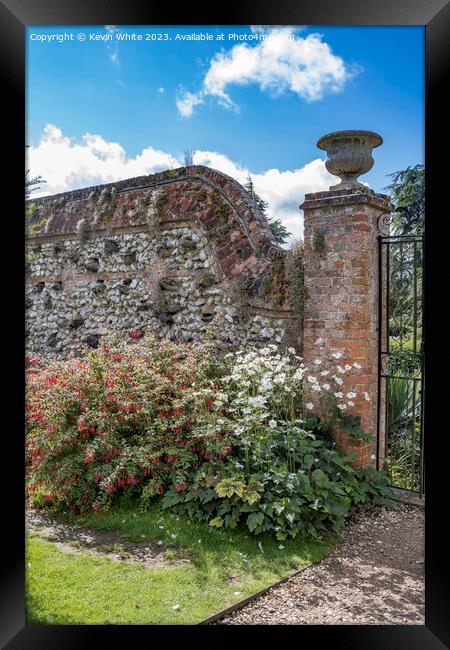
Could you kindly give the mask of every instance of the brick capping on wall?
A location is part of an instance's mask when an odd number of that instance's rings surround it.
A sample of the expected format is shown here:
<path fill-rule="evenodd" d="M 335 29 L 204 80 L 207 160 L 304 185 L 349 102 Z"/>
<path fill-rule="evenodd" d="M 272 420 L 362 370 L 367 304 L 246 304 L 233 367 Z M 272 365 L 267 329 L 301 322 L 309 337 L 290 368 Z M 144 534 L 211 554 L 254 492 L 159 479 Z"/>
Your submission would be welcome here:
<path fill-rule="evenodd" d="M 257 205 L 239 183 L 230 177 L 216 170 L 202 166 L 190 166 L 156 173 L 151 175 L 132 178 L 121 181 L 79 189 L 46 197 L 28 200 L 27 204 L 35 204 L 44 208 L 48 206 L 54 209 L 56 203 L 63 205 L 74 202 L 87 201 L 92 193 L 99 194 L 102 190 L 115 187 L 117 194 L 126 194 L 159 187 L 176 183 L 197 180 L 219 192 L 221 196 L 237 213 L 251 245 L 255 249 L 259 244 L 263 244 L 269 256 L 282 258 L 285 252 L 274 239 L 266 218 Z M 54 221 L 48 234 L 61 235 L 65 233 L 75 234 L 75 227 L 80 215 L 75 213 L 69 214 L 63 208 L 58 211 L 57 217 Z M 120 221 L 113 218 L 109 227 L 120 227 Z M 258 222 L 257 232 L 252 232 L 252 221 Z M 30 225 L 39 221 L 38 217 L 30 218 Z"/>
<path fill-rule="evenodd" d="M 340 388 L 344 393 L 355 390 L 360 396 L 353 409 L 348 409 L 347 413 L 361 414 L 361 427 L 373 436 L 370 443 L 352 440 L 342 431 L 337 433 L 336 442 L 346 453 L 355 453 L 355 467 L 375 465 L 376 444 L 378 357 L 378 271 L 377 221 L 380 214 L 390 208 L 390 201 L 388 196 L 357 188 L 307 194 L 300 208 L 304 210 L 305 264 L 305 288 L 307 295 L 304 314 L 303 353 L 307 364 L 319 356 L 326 357 L 333 351 L 340 351 L 348 356 L 337 362 L 342 364 L 357 362 L 361 365 L 361 369 L 351 373 Z M 319 250 L 315 244 L 316 233 L 321 233 L 322 246 Z M 360 397 L 366 391 L 371 399 L 368 403 Z"/>
<path fill-rule="evenodd" d="M 313 208 L 333 206 L 333 207 L 363 204 L 369 204 L 375 207 L 379 207 L 381 212 L 388 209 L 390 205 L 388 196 L 380 193 L 376 193 L 368 187 L 364 190 L 356 189 L 348 189 L 311 193 L 305 195 L 305 201 L 298 207 L 303 210 Z"/>
<path fill-rule="evenodd" d="M 232 241 L 235 233 L 245 237 L 245 249 L 244 254 L 248 261 L 243 269 L 241 261 L 230 247 L 225 251 L 215 246 L 215 253 L 220 271 L 227 277 L 234 277 L 254 267 L 252 274 L 256 278 L 269 265 L 271 260 L 284 260 L 286 252 L 274 239 L 267 220 L 257 205 L 239 183 L 225 174 L 204 166 L 190 166 L 102 185 L 80 189 L 27 201 L 27 205 L 34 204 L 39 209 L 29 219 L 29 227 L 37 226 L 43 218 L 51 222 L 44 232 L 36 232 L 28 240 L 33 241 L 47 241 L 51 239 L 62 239 L 76 234 L 76 228 L 81 219 L 91 219 L 93 207 L 92 199 L 98 199 L 102 191 L 114 188 L 118 196 L 123 195 L 129 199 L 146 191 L 181 183 L 187 185 L 197 182 L 212 189 L 220 195 L 222 201 L 229 206 L 239 219 L 229 237 Z M 101 223 L 95 226 L 96 233 L 127 232 L 138 231 L 145 224 L 145 220 L 139 218 L 132 224 L 126 214 L 121 214 L 118 205 L 107 224 Z M 178 215 L 160 224 L 162 228 L 182 227 L 187 222 L 192 222 L 194 215 L 188 215 L 191 219 L 182 219 Z M 206 226 L 207 233 L 218 224 L 208 215 L 204 215 L 202 226 Z M 257 252 L 266 263 L 261 263 L 254 259 Z M 186 203 L 184 210 L 190 206 Z"/>

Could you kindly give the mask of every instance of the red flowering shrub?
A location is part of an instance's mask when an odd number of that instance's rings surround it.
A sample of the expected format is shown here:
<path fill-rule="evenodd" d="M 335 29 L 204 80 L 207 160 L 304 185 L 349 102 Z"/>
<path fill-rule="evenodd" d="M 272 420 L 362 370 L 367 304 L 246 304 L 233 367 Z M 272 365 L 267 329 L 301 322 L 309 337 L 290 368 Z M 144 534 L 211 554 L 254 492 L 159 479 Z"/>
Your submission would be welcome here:
<path fill-rule="evenodd" d="M 230 353 L 220 362 L 207 344 L 158 343 L 149 336 L 132 344 L 108 342 L 85 358 L 62 361 L 27 359 L 26 441 L 27 492 L 34 505 L 82 511 L 91 509 L 97 513 L 122 496 L 139 498 L 144 506 L 150 499 L 162 496 L 161 505 L 218 528 L 244 525 L 253 535 L 269 531 L 282 541 L 288 536 L 321 534 L 326 529 L 340 530 L 352 506 L 369 501 L 388 506 L 389 500 L 385 477 L 373 470 L 353 470 L 347 457 L 338 452 L 329 438 L 320 438 L 323 424 L 316 415 L 308 418 L 310 391 L 333 391 L 336 397 L 344 396 L 331 385 L 340 386 L 348 365 L 338 366 L 335 374 L 322 370 L 319 376 L 331 378 L 320 385 L 316 372 L 322 361 L 316 359 L 312 375 L 290 348 L 281 357 L 275 345 L 255 351 Z M 368 435 L 358 425 L 358 416 L 348 416 L 357 436 Z M 337 404 L 344 412 L 358 394 L 348 391 L 349 402 Z"/>
<path fill-rule="evenodd" d="M 133 330 L 129 332 L 129 334 L 130 338 L 135 339 L 139 339 L 143 337 L 143 332 L 139 330 Z"/>
<path fill-rule="evenodd" d="M 218 426 L 210 426 L 220 415 L 212 399 L 204 399 L 205 390 L 213 395 L 218 388 L 217 377 L 220 367 L 203 344 L 187 345 L 166 342 L 159 344 L 150 336 L 133 345 L 110 342 L 89 354 L 87 358 L 59 361 L 27 359 L 26 402 L 26 448 L 27 490 L 30 497 L 39 495 L 39 502 L 78 512 L 90 509 L 97 511 L 108 506 L 119 494 L 131 493 L 145 501 L 172 488 L 183 493 L 188 487 L 190 473 L 197 470 L 202 463 L 218 463 L 230 453 L 230 442 Z"/>

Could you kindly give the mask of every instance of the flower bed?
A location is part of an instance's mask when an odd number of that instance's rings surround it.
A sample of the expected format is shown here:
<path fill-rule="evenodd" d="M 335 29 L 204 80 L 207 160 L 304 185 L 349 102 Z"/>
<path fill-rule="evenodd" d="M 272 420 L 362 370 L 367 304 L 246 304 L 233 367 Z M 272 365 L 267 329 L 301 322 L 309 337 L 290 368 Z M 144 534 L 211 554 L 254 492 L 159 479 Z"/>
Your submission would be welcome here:
<path fill-rule="evenodd" d="M 356 417 L 344 413 L 364 397 L 353 391 L 344 396 L 340 389 L 341 375 L 352 370 L 351 365 L 334 365 L 341 359 L 317 360 L 313 368 L 306 368 L 293 349 L 280 353 L 274 345 L 255 351 L 231 353 L 219 358 L 207 344 L 176 344 L 145 337 L 131 344 L 111 340 L 85 358 L 60 361 L 29 359 L 27 365 L 27 491 L 33 503 L 76 512 L 105 510 L 122 499 L 138 500 L 144 509 L 156 499 L 162 499 L 162 505 L 219 528 L 245 526 L 253 533 L 271 532 L 280 541 L 298 534 L 315 535 L 328 529 L 339 530 L 353 505 L 372 499 L 379 503 L 388 503 L 384 477 L 373 471 L 356 471 L 334 445 L 329 435 L 334 423 L 349 424 L 354 436 L 364 436 Z M 318 399 L 328 406 L 329 418 L 325 421 L 312 414 Z"/>

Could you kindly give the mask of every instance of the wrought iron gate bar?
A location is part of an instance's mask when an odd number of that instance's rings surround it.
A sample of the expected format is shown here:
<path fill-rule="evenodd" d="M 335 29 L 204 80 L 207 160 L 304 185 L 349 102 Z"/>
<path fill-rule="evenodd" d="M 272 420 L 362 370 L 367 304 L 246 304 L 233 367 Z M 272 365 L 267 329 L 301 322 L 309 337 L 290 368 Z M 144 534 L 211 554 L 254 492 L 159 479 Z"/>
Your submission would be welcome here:
<path fill-rule="evenodd" d="M 423 469 L 424 443 L 423 417 L 424 413 L 424 327 L 423 323 L 424 269 L 424 236 L 408 233 L 392 235 L 381 230 L 380 219 L 384 227 L 389 227 L 391 215 L 384 213 L 378 220 L 378 271 L 379 300 L 378 313 L 378 375 L 376 463 L 378 470 L 382 465 L 389 471 L 391 484 L 418 493 L 421 498 L 424 492 L 424 473 Z M 381 453 L 381 441 L 384 441 L 384 453 Z"/>

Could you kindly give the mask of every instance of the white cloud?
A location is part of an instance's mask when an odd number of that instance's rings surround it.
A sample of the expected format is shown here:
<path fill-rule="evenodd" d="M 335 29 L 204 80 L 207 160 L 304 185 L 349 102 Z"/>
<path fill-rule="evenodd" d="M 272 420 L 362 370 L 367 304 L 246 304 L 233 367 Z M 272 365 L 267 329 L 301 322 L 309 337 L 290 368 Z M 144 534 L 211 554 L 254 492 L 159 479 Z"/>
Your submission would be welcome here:
<path fill-rule="evenodd" d="M 264 25 L 250 25 L 250 30 L 254 33 L 268 33 L 275 28 L 274 27 L 282 29 L 286 29 L 286 27 L 282 25 L 276 25 L 278 26 L 270 25 L 272 26 Z M 295 32 L 306 29 L 306 25 L 299 25 L 295 26 L 292 25 L 288 26 L 292 29 L 295 29 Z"/>
<path fill-rule="evenodd" d="M 269 217 L 280 219 L 285 227 L 293 234 L 293 239 L 303 238 L 303 216 L 298 207 L 303 201 L 306 193 L 328 190 L 329 186 L 337 183 L 338 179 L 330 174 L 326 169 L 323 160 L 315 159 L 298 169 L 281 171 L 277 169 L 270 169 L 261 174 L 252 175 L 256 192 L 269 204 L 268 213 Z"/>
<path fill-rule="evenodd" d="M 111 182 L 140 175 L 147 174 L 180 165 L 180 161 L 169 154 L 151 147 L 144 148 L 140 154 L 133 158 L 128 157 L 122 146 L 118 143 L 110 142 L 98 135 L 86 133 L 78 143 L 75 139 L 66 137 L 58 127 L 48 124 L 45 128 L 41 139 L 36 147 L 31 147 L 27 150 L 29 158 L 28 165 L 31 170 L 40 169 L 39 173 L 47 182 L 42 188 L 46 194 L 53 194 L 87 186 Z"/>
<path fill-rule="evenodd" d="M 328 190 L 329 186 L 337 183 L 338 179 L 329 173 L 326 169 L 323 160 L 317 158 L 298 169 L 284 171 L 272 168 L 258 174 L 234 162 L 224 155 L 215 152 L 197 151 L 194 155 L 194 164 L 202 164 L 216 169 L 236 179 L 236 180 L 244 185 L 250 173 L 256 193 L 268 202 L 267 216 L 270 218 L 279 219 L 292 234 L 292 239 L 298 239 L 303 237 L 303 217 L 299 207 L 303 200 L 306 193 Z"/>
<path fill-rule="evenodd" d="M 305 101 L 311 102 L 320 100 L 327 94 L 342 91 L 349 79 L 361 69 L 356 66 L 350 66 L 340 57 L 334 54 L 328 44 L 323 41 L 321 34 L 313 33 L 301 38 L 297 34 L 299 28 L 293 26 L 268 28 L 263 26 L 252 26 L 251 33 L 263 39 L 256 45 L 240 43 L 227 50 L 222 50 L 215 55 L 204 78 L 201 90 L 195 93 L 183 91 L 177 100 L 177 106 L 181 114 L 185 117 L 192 115 L 195 106 L 202 103 L 205 96 L 214 96 L 224 108 L 240 110 L 228 93 L 229 86 L 255 84 L 264 92 L 269 92 L 274 98 L 290 90 Z"/>
<path fill-rule="evenodd" d="M 56 125 L 47 124 L 38 144 L 27 149 L 28 155 L 27 165 L 32 176 L 41 175 L 46 181 L 39 192 L 33 193 L 34 197 L 63 192 L 84 187 L 127 179 L 183 165 L 183 155 L 175 156 L 150 146 L 134 157 L 129 157 L 120 143 L 108 141 L 98 134 L 86 133 L 77 141 L 64 135 Z M 194 153 L 194 164 L 209 166 L 228 175 L 244 185 L 250 173 L 253 180 L 256 192 L 269 203 L 268 217 L 279 218 L 297 240 L 303 233 L 303 217 L 298 208 L 306 193 L 326 190 L 338 180 L 328 173 L 322 160 L 316 159 L 298 169 L 290 170 L 269 169 L 260 173 L 254 173 L 246 167 L 217 152 L 200 150 Z"/>
<path fill-rule="evenodd" d="M 161 94 L 163 94 L 165 92 L 165 88 L 163 87 L 159 87 L 158 89 L 158 93 Z"/>
<path fill-rule="evenodd" d="M 177 97 L 176 102 L 177 107 L 182 117 L 189 117 L 192 115 L 194 107 L 199 104 L 203 103 L 202 93 L 192 93 L 183 89 L 179 89 Z"/>

